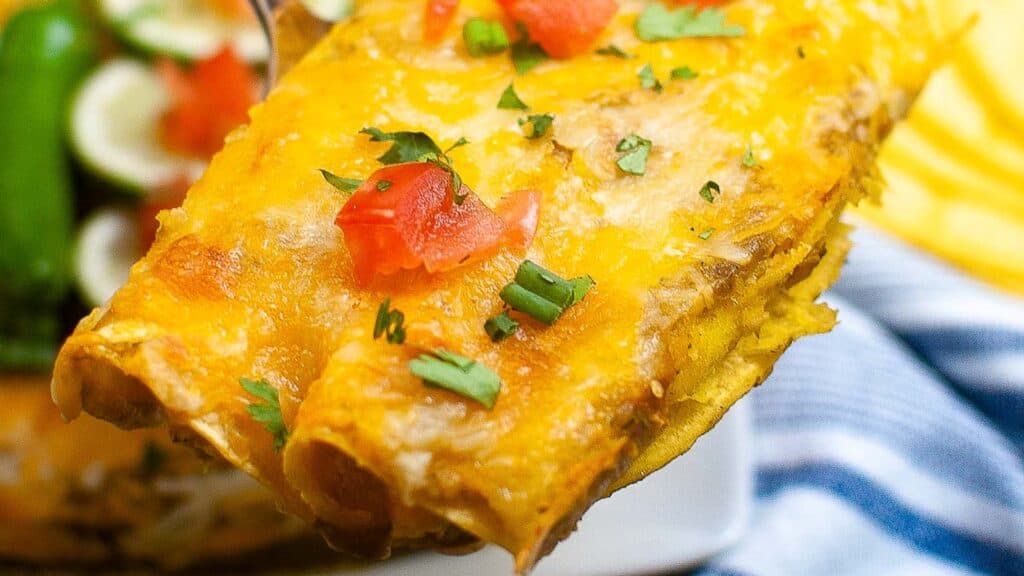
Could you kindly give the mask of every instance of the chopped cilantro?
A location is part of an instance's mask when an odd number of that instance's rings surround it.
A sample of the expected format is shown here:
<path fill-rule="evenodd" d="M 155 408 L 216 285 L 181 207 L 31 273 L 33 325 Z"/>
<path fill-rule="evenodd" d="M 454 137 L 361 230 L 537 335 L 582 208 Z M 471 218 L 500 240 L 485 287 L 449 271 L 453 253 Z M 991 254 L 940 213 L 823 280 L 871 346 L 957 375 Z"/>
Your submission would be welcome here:
<path fill-rule="evenodd" d="M 442 155 L 442 151 L 430 136 L 422 132 L 403 131 L 386 133 L 374 127 L 362 128 L 359 133 L 369 134 L 371 141 L 380 142 L 389 141 L 394 143 L 387 152 L 378 158 L 380 162 L 386 165 L 417 161 L 426 154 Z"/>
<path fill-rule="evenodd" d="M 539 114 L 537 115 L 530 115 L 525 118 L 518 119 L 519 126 L 529 126 L 528 130 L 525 135 L 529 139 L 535 139 L 543 137 L 549 130 L 554 120 L 554 116 L 550 114 Z"/>
<path fill-rule="evenodd" d="M 264 380 L 255 381 L 245 378 L 240 378 L 240 384 L 247 393 L 263 401 L 263 403 L 251 403 L 247 408 L 248 414 L 257 422 L 264 424 L 264 428 L 271 433 L 274 439 L 274 450 L 278 452 L 283 448 L 287 441 L 288 431 L 283 421 L 279 397 L 277 390 Z"/>
<path fill-rule="evenodd" d="M 404 313 L 396 309 L 392 310 L 390 306 L 391 302 L 390 298 L 385 298 L 379 307 L 378 310 L 373 333 L 373 339 L 378 339 L 382 335 L 386 336 L 387 342 L 394 344 L 401 344 L 405 342 L 406 334 L 404 327 Z"/>
<path fill-rule="evenodd" d="M 387 180 L 379 180 L 376 184 L 376 189 L 381 192 L 383 192 L 387 190 L 391 187 L 393 183 Z"/>
<path fill-rule="evenodd" d="M 759 164 L 753 153 L 752 147 L 749 144 L 746 148 L 741 162 L 744 167 L 751 168 L 758 166 Z"/>
<path fill-rule="evenodd" d="M 465 137 L 460 137 L 459 139 L 445 150 L 445 155 L 456 149 L 463 146 L 469 144 L 469 142 Z"/>
<path fill-rule="evenodd" d="M 516 72 L 521 75 L 526 73 L 549 58 L 540 45 L 532 42 L 524 25 L 520 21 L 517 25 L 520 35 L 520 39 L 511 46 L 511 58 Z"/>
<path fill-rule="evenodd" d="M 797 49 L 797 54 L 800 59 L 802 59 L 806 58 L 806 55 L 803 46 L 798 46 Z"/>
<path fill-rule="evenodd" d="M 672 11 L 659 3 L 653 3 L 648 5 L 636 21 L 635 28 L 638 37 L 647 42 L 693 37 L 737 37 L 746 33 L 743 27 L 726 23 L 725 13 L 720 10 L 709 7 L 698 12 L 694 6 L 683 6 Z"/>
<path fill-rule="evenodd" d="M 370 135 L 372 141 L 389 141 L 394 143 L 390 149 L 377 160 L 386 165 L 416 161 L 432 163 L 449 173 L 452 179 L 452 190 L 455 203 L 461 205 L 466 197 L 461 193 L 462 187 L 462 180 L 459 174 L 455 171 L 448 153 L 456 148 L 469 144 L 465 138 L 461 138 L 446 150 L 442 151 L 430 136 L 422 132 L 413 132 L 405 131 L 386 133 L 374 127 L 363 128 L 360 132 Z"/>
<path fill-rule="evenodd" d="M 502 24 L 496 21 L 490 21 L 475 17 L 466 21 L 463 27 L 463 36 L 467 51 L 471 56 L 478 57 L 500 53 L 509 48 L 509 39 Z"/>
<path fill-rule="evenodd" d="M 720 186 L 714 181 L 708 180 L 702 187 L 699 192 L 700 196 L 709 203 L 713 203 L 715 199 L 714 194 L 720 194 Z"/>
<path fill-rule="evenodd" d="M 524 103 L 515 92 L 513 84 L 509 84 L 500 97 L 497 107 L 500 109 L 529 110 L 529 106 Z"/>
<path fill-rule="evenodd" d="M 656 92 L 662 92 L 663 87 L 659 80 L 656 77 L 650 63 L 649 63 L 638 70 L 637 75 L 640 80 L 641 87 L 645 89 L 651 89 Z"/>
<path fill-rule="evenodd" d="M 715 228 L 711 227 L 699 233 L 698 236 L 701 240 L 708 240 L 715 231 Z"/>
<path fill-rule="evenodd" d="M 688 66 L 684 66 L 682 67 L 678 67 L 671 70 L 671 78 L 678 80 L 688 80 L 697 78 L 699 74 Z"/>
<path fill-rule="evenodd" d="M 624 59 L 633 59 L 635 56 L 624 51 L 614 44 L 608 44 L 610 45 L 597 49 L 595 52 L 600 55 L 611 56 Z"/>
<path fill-rule="evenodd" d="M 438 349 L 428 354 L 423 354 L 409 363 L 410 372 L 423 379 L 425 384 L 451 391 L 478 402 L 488 408 L 493 407 L 501 387 L 500 377 L 485 366 L 471 359 L 442 349 Z"/>
<path fill-rule="evenodd" d="M 651 147 L 653 142 L 635 134 L 631 134 L 619 142 L 615 151 L 626 153 L 617 160 L 618 167 L 624 172 L 635 175 L 643 175 L 646 170 L 646 165 Z"/>
<path fill-rule="evenodd" d="M 344 193 L 350 194 L 354 192 L 363 184 L 362 180 L 340 177 L 325 169 L 319 169 L 320 173 L 327 182 L 336 189 Z"/>

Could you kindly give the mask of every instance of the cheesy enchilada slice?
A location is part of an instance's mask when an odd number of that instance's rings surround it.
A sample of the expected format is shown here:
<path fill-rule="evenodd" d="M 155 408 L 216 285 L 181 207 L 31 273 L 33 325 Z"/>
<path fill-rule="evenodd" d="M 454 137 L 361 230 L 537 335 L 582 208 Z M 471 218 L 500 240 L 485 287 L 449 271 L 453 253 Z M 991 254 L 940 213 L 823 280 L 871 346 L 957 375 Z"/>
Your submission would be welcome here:
<path fill-rule="evenodd" d="M 514 41 L 512 62 L 500 41 L 500 8 L 489 0 L 464 1 L 452 27 L 436 45 L 422 43 L 420 3 L 382 0 L 360 4 L 350 21 L 338 25 L 252 112 L 251 125 L 234 133 L 181 208 L 163 214 L 157 242 L 116 297 L 84 320 L 60 352 L 53 396 L 68 418 L 85 411 L 127 427 L 168 424 L 176 435 L 248 471 L 276 491 L 286 509 L 318 525 L 333 544 L 353 552 L 384 557 L 395 544 L 459 545 L 476 538 L 504 546 L 525 571 L 562 538 L 595 499 L 660 467 L 685 450 L 757 382 L 794 338 L 830 329 L 835 315 L 813 299 L 834 280 L 847 246 L 838 216 L 845 204 L 875 190 L 873 159 L 878 144 L 909 105 L 931 68 L 938 40 L 921 0 L 883 0 L 828 2 L 741 0 L 703 17 L 631 0 L 623 3 L 588 53 L 516 71 L 529 40 Z M 568 286 L 563 303 L 537 297 L 547 286 Z M 520 277 L 525 259 L 540 267 L 531 289 Z M 512 198 L 530 198 L 529 210 L 508 206 Z M 467 45 L 482 34 L 492 47 Z M 493 320 L 507 323 L 498 339 Z"/>

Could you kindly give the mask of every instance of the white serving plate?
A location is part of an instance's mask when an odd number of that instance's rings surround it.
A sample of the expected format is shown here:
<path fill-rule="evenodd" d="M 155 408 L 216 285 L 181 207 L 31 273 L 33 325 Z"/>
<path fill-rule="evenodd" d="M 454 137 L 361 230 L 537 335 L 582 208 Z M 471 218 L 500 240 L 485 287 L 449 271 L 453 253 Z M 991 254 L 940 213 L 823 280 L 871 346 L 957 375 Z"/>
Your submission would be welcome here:
<path fill-rule="evenodd" d="M 700 439 L 690 451 L 650 477 L 595 504 L 582 519 L 576 532 L 558 546 L 552 554 L 541 561 L 532 574 L 536 576 L 614 576 L 645 575 L 691 568 L 734 543 L 747 527 L 751 507 L 753 467 L 751 414 L 746 402 L 739 402 L 714 429 Z M 347 565 L 333 568 L 321 576 L 502 576 L 514 573 L 511 556 L 502 549 L 491 546 L 470 555 L 450 556 L 429 552 L 403 554 L 381 563 Z"/>

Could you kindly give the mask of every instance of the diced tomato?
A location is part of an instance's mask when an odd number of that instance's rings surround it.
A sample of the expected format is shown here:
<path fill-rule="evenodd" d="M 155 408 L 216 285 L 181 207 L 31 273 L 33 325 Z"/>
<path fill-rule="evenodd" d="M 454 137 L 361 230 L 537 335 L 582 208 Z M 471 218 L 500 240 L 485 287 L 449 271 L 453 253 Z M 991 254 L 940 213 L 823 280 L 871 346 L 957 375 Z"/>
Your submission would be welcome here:
<path fill-rule="evenodd" d="M 170 181 L 147 192 L 146 198 L 137 209 L 137 216 L 139 243 L 141 249 L 144 254 L 152 245 L 155 239 L 159 224 L 156 218 L 157 214 L 163 210 L 168 210 L 181 206 L 191 185 L 191 180 L 183 175 Z"/>
<path fill-rule="evenodd" d="M 524 249 L 534 235 L 539 217 L 540 194 L 533 192 L 517 192 L 501 205 L 499 213 L 492 212 L 464 183 L 460 194 L 467 195 L 461 205 L 453 201 L 450 173 L 434 164 L 425 161 L 384 167 L 368 178 L 340 210 L 335 223 L 343 230 L 346 245 L 353 259 L 356 281 L 366 286 L 378 275 L 390 275 L 402 269 L 413 269 L 423 266 L 428 272 L 441 272 L 490 257 L 503 243 Z"/>
<path fill-rule="evenodd" d="M 226 47 L 212 57 L 200 62 L 189 72 L 167 58 L 157 62 L 157 68 L 172 97 L 172 103 L 161 119 L 160 130 L 162 143 L 170 150 L 183 154 L 205 158 L 209 158 L 222 147 L 225 136 L 232 130 L 248 121 L 248 111 L 257 101 L 258 83 L 254 72 L 240 59 L 230 47 Z"/>
<path fill-rule="evenodd" d="M 610 22 L 619 8 L 615 0 L 499 0 L 499 4 L 503 7 L 511 19 L 525 25 L 531 39 L 539 43 L 546 53 L 555 58 L 567 58 L 587 51 Z"/>
<path fill-rule="evenodd" d="M 532 190 L 519 190 L 512 193 L 497 206 L 496 211 L 498 215 L 506 224 L 505 232 L 502 239 L 505 244 L 519 248 L 525 248 L 531 243 L 539 223 L 541 196 L 539 192 Z"/>
<path fill-rule="evenodd" d="M 434 43 L 439 41 L 443 36 L 450 23 L 456 14 L 459 3 L 459 0 L 427 0 L 424 21 L 424 39 L 428 42 Z"/>

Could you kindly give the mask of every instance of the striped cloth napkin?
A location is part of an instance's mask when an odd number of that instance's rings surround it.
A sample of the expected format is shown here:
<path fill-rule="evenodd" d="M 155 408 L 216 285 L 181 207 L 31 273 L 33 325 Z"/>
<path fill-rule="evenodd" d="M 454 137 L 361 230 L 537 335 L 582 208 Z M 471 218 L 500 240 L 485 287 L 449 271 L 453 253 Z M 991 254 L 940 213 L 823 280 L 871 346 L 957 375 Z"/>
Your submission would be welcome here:
<path fill-rule="evenodd" d="M 779 362 L 768 382 L 751 394 L 756 413 L 757 503 L 753 523 L 740 543 L 698 572 L 701 576 L 904 575 L 994 574 L 1024 576 L 1024 300 L 1004 295 L 879 232 L 865 229 L 854 234 L 855 246 L 839 283 L 826 298 L 839 312 L 840 324 L 831 334 L 799 340 Z"/>

